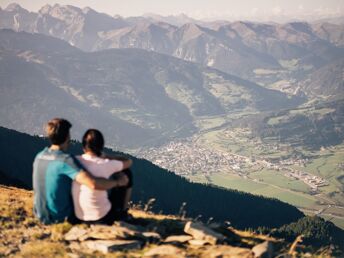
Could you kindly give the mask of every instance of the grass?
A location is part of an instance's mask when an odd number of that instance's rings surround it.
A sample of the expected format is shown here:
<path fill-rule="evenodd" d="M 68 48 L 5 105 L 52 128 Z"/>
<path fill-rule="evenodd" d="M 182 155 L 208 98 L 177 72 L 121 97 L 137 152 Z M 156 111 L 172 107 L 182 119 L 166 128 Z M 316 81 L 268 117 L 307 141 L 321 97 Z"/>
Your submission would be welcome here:
<path fill-rule="evenodd" d="M 286 187 L 287 188 L 282 187 L 282 182 L 287 181 L 282 178 L 278 181 L 275 182 L 275 185 L 264 182 L 255 182 L 251 180 L 242 178 L 234 175 L 222 174 L 211 175 L 211 182 L 216 185 L 227 188 L 251 193 L 257 195 L 261 195 L 266 197 L 275 198 L 288 203 L 295 206 L 305 208 L 315 207 L 314 206 L 318 200 L 314 197 L 309 195 L 301 192 L 294 192 Z M 280 184 L 281 186 L 274 186 Z M 277 180 L 276 178 L 272 180 Z M 287 184 L 283 186 L 288 186 Z"/>
<path fill-rule="evenodd" d="M 294 179 L 292 179 L 288 178 L 281 174 L 281 172 L 264 169 L 260 171 L 255 173 L 251 173 L 249 177 L 260 180 L 266 183 L 274 185 L 282 188 L 289 189 L 294 191 L 307 193 L 310 191 L 310 187 L 301 181 Z"/>
<path fill-rule="evenodd" d="M 0 218 L 8 217 L 10 221 L 15 223 L 12 228 L 5 228 L 1 227 L 0 234 L 0 257 L 36 257 L 40 258 L 51 257 L 56 257 L 60 258 L 69 257 L 83 257 L 87 258 L 96 257 L 142 257 L 148 251 L 153 248 L 157 247 L 157 245 L 148 243 L 141 249 L 117 252 L 106 254 L 91 251 L 82 247 L 82 243 L 77 242 L 71 243 L 63 239 L 64 234 L 70 230 L 71 225 L 67 223 L 63 223 L 52 225 L 44 225 L 35 220 L 32 213 L 27 213 L 25 218 L 21 218 L 21 222 L 29 219 L 35 222 L 31 224 L 17 223 L 15 217 L 11 212 L 16 212 L 16 209 L 12 209 L 14 207 L 24 210 L 32 210 L 32 191 L 21 190 L 13 187 L 7 187 L 0 185 L 0 208 L 7 213 L 0 213 Z M 155 214 L 134 208 L 130 212 L 142 228 L 148 231 L 153 231 L 158 233 L 162 236 L 162 240 L 171 235 L 179 235 L 184 234 L 184 226 L 186 221 L 183 217 Z M 248 252 L 255 245 L 265 240 L 269 240 L 279 245 L 276 245 L 275 254 L 282 253 L 284 249 L 289 247 L 290 243 L 267 236 L 251 232 L 236 230 L 232 228 L 222 227 L 218 224 L 219 229 L 213 229 L 230 237 L 228 239 L 229 243 L 228 248 L 246 247 Z M 200 248 L 196 248 L 188 245 L 179 245 L 176 246 L 189 257 L 195 257 L 204 256 L 208 251 L 215 250 L 216 246 L 204 246 Z M 8 206 L 9 199 L 11 201 L 11 210 Z M 77 227 L 89 227 L 86 225 L 81 225 Z"/>
<path fill-rule="evenodd" d="M 247 192 L 251 192 L 261 188 L 265 188 L 267 186 L 262 184 L 253 182 L 253 181 L 246 179 L 244 179 L 238 176 L 226 174 L 222 174 L 218 173 L 220 174 L 215 174 L 210 177 L 211 178 L 211 182 L 216 185 L 227 188 L 234 189 L 241 191 Z"/>
<path fill-rule="evenodd" d="M 344 229 L 344 219 L 337 218 L 332 216 L 327 215 L 323 215 L 320 217 L 324 217 L 323 218 L 332 222 L 337 226 L 343 229 Z"/>
<path fill-rule="evenodd" d="M 51 242 L 45 241 L 33 241 L 35 242 L 30 242 L 22 246 L 21 250 L 20 251 L 20 257 L 27 258 L 35 257 L 40 258 L 54 257 L 61 258 L 70 257 L 68 254 L 68 248 L 62 243 Z"/>

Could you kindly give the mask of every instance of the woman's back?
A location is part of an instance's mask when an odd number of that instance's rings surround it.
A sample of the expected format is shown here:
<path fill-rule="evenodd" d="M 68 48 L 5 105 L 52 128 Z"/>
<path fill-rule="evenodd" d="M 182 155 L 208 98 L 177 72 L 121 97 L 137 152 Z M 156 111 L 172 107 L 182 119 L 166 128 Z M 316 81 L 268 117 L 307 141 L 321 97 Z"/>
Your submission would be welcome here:
<path fill-rule="evenodd" d="M 75 214 L 78 219 L 86 221 L 94 221 L 99 219 L 103 217 L 108 213 L 111 208 L 111 204 L 109 200 L 107 191 L 97 190 L 93 190 L 84 185 L 80 185 L 75 181 L 73 181 L 72 188 L 72 193 L 74 205 Z M 109 178 L 113 173 L 121 171 L 123 168 L 123 162 L 118 160 L 113 160 L 105 159 L 95 156 L 87 154 L 82 155 L 77 157 L 81 163 L 89 173 L 96 177 Z"/>

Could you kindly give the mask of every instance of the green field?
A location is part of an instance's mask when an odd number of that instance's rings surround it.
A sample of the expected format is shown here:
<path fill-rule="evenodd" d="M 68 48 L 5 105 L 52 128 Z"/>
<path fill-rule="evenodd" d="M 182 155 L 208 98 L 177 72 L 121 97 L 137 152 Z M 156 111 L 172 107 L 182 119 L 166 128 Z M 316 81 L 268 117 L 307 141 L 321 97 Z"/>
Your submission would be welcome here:
<path fill-rule="evenodd" d="M 257 195 L 261 195 L 266 197 L 275 198 L 283 201 L 298 207 L 313 207 L 316 203 L 317 199 L 301 192 L 294 192 L 289 190 L 287 184 L 284 189 L 284 187 L 276 186 L 283 183 L 279 182 L 284 180 L 272 179 L 276 181 L 276 185 L 271 184 L 265 181 L 256 182 L 251 179 L 245 179 L 237 176 L 219 173 L 211 176 L 211 180 L 213 184 L 223 187 L 251 193 Z"/>
<path fill-rule="evenodd" d="M 221 171 L 207 178 L 200 176 L 197 178 L 189 178 L 196 182 L 207 183 L 211 183 L 222 187 L 278 199 L 300 208 L 305 209 L 313 210 L 313 213 L 321 210 L 329 205 L 334 205 L 344 206 L 344 178 L 338 178 L 344 174 L 344 170 L 337 165 L 344 162 L 344 144 L 338 145 L 334 147 L 323 149 L 317 151 L 304 149 L 301 147 L 290 147 L 286 144 L 279 144 L 277 149 L 273 147 L 276 146 L 276 139 L 265 139 L 265 142 L 251 138 L 248 129 L 242 128 L 232 128 L 223 126 L 214 130 L 209 130 L 202 133 L 197 137 L 197 143 L 210 148 L 222 151 L 250 157 L 256 157 L 259 159 L 287 159 L 293 153 L 301 153 L 309 159 L 305 167 L 296 165 L 289 166 L 295 169 L 313 174 L 326 180 L 329 185 L 318 188 L 320 192 L 316 195 L 312 195 L 309 186 L 299 180 L 288 178 L 281 172 L 265 168 L 261 170 L 254 169 L 249 167 L 244 167 L 242 172 L 247 175 L 247 179 L 237 175 Z M 324 216 L 331 219 L 334 223 L 343 228 L 344 220 L 344 209 L 338 209 L 335 211 L 336 217 Z M 318 110 L 319 113 L 330 111 L 328 110 Z"/>

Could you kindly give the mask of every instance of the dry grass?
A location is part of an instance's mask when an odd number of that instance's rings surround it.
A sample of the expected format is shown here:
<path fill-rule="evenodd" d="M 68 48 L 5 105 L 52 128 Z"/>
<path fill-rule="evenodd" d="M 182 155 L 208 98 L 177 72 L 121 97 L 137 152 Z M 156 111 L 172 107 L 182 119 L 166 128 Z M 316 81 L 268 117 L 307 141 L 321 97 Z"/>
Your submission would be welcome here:
<path fill-rule="evenodd" d="M 52 257 L 61 258 L 70 257 L 68 254 L 68 249 L 63 243 L 44 241 L 33 241 L 35 242 L 30 242 L 21 246 L 20 253 L 19 253 L 13 256 L 16 257 L 22 257 L 33 258 L 31 257 L 42 258 Z"/>
<path fill-rule="evenodd" d="M 34 216 L 32 212 L 33 192 L 0 185 L 0 257 L 96 257 L 142 257 L 145 252 L 157 245 L 151 244 L 147 244 L 142 250 L 132 250 L 129 252 L 117 252 L 109 254 L 93 253 L 83 249 L 74 250 L 63 238 L 64 234 L 70 230 L 72 225 L 66 222 L 48 226 L 41 224 Z M 171 235 L 178 235 L 185 234 L 183 230 L 186 220 L 180 217 L 157 214 L 141 210 L 137 208 L 132 208 L 130 212 L 141 227 L 145 227 L 145 231 L 153 231 L 158 233 L 164 238 Z M 232 246 L 250 248 L 256 244 L 267 240 L 275 243 L 275 247 L 281 252 L 290 247 L 289 244 L 277 239 L 272 238 L 268 236 L 245 231 L 241 231 L 231 228 L 221 228 L 227 232 L 220 232 L 227 236 L 228 244 Z M 203 252 L 207 252 L 208 246 L 194 248 L 196 247 L 185 245 L 180 247 L 186 252 L 188 257 L 197 257 L 202 256 Z M 325 250 L 319 257 L 326 257 Z"/>

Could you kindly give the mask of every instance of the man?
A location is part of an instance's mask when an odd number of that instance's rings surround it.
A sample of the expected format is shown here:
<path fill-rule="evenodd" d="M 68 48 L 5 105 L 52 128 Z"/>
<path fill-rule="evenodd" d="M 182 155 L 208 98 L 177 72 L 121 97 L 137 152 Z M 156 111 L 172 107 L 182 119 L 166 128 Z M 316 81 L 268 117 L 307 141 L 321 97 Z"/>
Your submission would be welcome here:
<path fill-rule="evenodd" d="M 48 122 L 46 128 L 46 132 L 51 144 L 49 148 L 47 147 L 36 156 L 33 166 L 34 211 L 37 217 L 45 224 L 58 223 L 67 220 L 72 223 L 76 222 L 71 194 L 71 185 L 73 180 L 92 189 L 103 190 L 108 190 L 115 187 L 122 187 L 128 185 L 128 177 L 124 174 L 118 174 L 115 180 L 113 179 L 98 178 L 93 176 L 83 169 L 80 163 L 71 155 L 66 153 L 69 146 L 70 138 L 70 133 L 71 123 L 64 119 L 56 118 Z"/>

